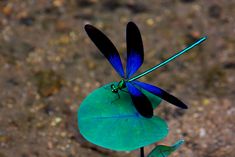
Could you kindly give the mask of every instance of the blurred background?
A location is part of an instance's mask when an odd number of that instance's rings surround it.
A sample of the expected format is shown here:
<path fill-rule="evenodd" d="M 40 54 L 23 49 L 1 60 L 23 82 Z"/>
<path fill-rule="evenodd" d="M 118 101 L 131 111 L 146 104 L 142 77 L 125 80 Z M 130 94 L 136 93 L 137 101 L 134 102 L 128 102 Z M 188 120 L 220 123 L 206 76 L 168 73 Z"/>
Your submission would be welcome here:
<path fill-rule="evenodd" d="M 138 0 L 17 0 L 0 0 L 0 7 L 0 133 L 0 157 L 85 157 L 89 156 L 96 157 L 138 157 L 138 150 L 130 152 L 116 152 L 100 148 L 84 140 L 80 134 L 77 125 L 77 109 L 84 98 L 93 90 L 109 82 L 120 80 L 113 69 L 87 36 L 84 30 L 84 25 L 89 23 L 101 29 L 114 43 L 125 61 L 126 50 L 125 37 L 125 28 L 128 21 L 134 21 L 141 31 L 145 49 L 145 61 L 139 72 L 143 71 L 157 64 L 201 37 L 208 35 L 208 39 L 199 46 L 162 68 L 140 79 L 164 89 L 183 100 L 190 107 L 186 112 L 164 102 L 154 113 L 167 120 L 170 129 L 169 136 L 160 144 L 172 144 L 179 139 L 185 139 L 185 144 L 171 157 L 234 157 L 235 141 L 235 109 L 234 105 L 235 81 L 235 1 L 217 0 L 204 1 L 200 0 L 150 0 L 146 1 Z M 155 145 L 151 145 L 145 148 L 147 154 Z"/>

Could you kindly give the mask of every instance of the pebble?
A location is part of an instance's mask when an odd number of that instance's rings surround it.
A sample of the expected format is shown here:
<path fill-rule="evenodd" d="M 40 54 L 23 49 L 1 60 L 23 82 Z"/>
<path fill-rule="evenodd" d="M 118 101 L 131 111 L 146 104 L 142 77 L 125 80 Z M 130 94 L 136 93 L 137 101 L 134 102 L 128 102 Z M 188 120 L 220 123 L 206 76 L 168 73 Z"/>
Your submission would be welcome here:
<path fill-rule="evenodd" d="M 87 7 L 92 6 L 92 5 L 97 3 L 99 1 L 97 0 L 77 0 L 77 5 L 81 7 Z"/>
<path fill-rule="evenodd" d="M 209 16 L 213 18 L 220 18 L 222 10 L 222 9 L 219 5 L 215 4 L 211 6 L 210 5 L 208 12 Z"/>
<path fill-rule="evenodd" d="M 134 3 L 130 2 L 126 5 L 129 10 L 131 10 L 132 13 L 136 14 L 140 13 L 145 12 L 148 10 L 147 6 L 143 3 L 138 2 L 140 3 L 138 3 L 133 1 L 133 2 Z"/>
<path fill-rule="evenodd" d="M 62 137 L 66 137 L 67 135 L 67 133 L 65 132 L 61 132 L 60 135 Z"/>
<path fill-rule="evenodd" d="M 3 6 L 2 13 L 6 16 L 10 16 L 13 12 L 13 3 L 8 3 L 4 8 Z"/>
<path fill-rule="evenodd" d="M 155 22 L 154 21 L 152 18 L 148 18 L 146 21 L 147 25 L 149 26 L 153 26 Z"/>
<path fill-rule="evenodd" d="M 55 25 L 57 31 L 62 32 L 66 31 L 68 26 L 66 22 L 62 20 L 58 20 Z"/>
<path fill-rule="evenodd" d="M 4 135 L 0 135 L 0 143 L 5 143 L 11 140 L 9 136 Z"/>
<path fill-rule="evenodd" d="M 209 105 L 210 103 L 210 99 L 205 98 L 204 100 L 203 98 L 202 104 L 205 105 Z"/>
<path fill-rule="evenodd" d="M 198 113 L 194 113 L 193 115 L 193 119 L 194 117 L 195 119 L 199 117 L 199 114 Z"/>
<path fill-rule="evenodd" d="M 65 1 L 63 0 L 53 0 L 53 5 L 56 7 L 62 7 L 64 5 Z"/>
<path fill-rule="evenodd" d="M 33 25 L 33 24 L 35 20 L 35 18 L 31 16 L 23 16 L 25 17 L 21 17 L 19 20 L 19 23 L 26 26 L 30 26 Z"/>
<path fill-rule="evenodd" d="M 61 45 L 66 45 L 70 43 L 70 37 L 68 35 L 65 35 L 61 36 L 57 41 L 56 39 L 56 44 Z"/>
<path fill-rule="evenodd" d="M 195 1 L 196 0 L 181 0 L 181 2 L 187 3 L 191 3 Z"/>
<path fill-rule="evenodd" d="M 206 136 L 206 130 L 204 128 L 200 128 L 199 133 L 199 135 L 201 138 Z"/>
<path fill-rule="evenodd" d="M 62 118 L 58 117 L 57 117 L 53 119 L 51 123 L 51 126 L 56 126 L 62 122 Z"/>
<path fill-rule="evenodd" d="M 110 0 L 112 1 L 105 1 L 102 6 L 103 6 L 104 9 L 110 11 L 112 11 L 120 7 L 121 7 L 121 3 L 118 1 L 112 0 L 114 1 Z"/>
<path fill-rule="evenodd" d="M 52 142 L 50 140 L 47 144 L 47 148 L 49 149 L 53 149 L 54 147 Z"/>

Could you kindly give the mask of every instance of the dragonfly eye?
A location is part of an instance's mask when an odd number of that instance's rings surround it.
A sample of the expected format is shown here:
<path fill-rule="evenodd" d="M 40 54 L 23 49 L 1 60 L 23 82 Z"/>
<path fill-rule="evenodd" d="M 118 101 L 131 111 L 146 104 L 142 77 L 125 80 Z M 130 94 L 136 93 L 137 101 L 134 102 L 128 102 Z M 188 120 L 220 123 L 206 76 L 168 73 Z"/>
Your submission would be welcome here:
<path fill-rule="evenodd" d="M 112 92 L 117 93 L 118 91 L 118 89 L 114 87 L 116 86 L 113 84 L 111 86 Z"/>
<path fill-rule="evenodd" d="M 112 92 L 117 93 L 119 91 L 116 89 L 112 89 Z"/>

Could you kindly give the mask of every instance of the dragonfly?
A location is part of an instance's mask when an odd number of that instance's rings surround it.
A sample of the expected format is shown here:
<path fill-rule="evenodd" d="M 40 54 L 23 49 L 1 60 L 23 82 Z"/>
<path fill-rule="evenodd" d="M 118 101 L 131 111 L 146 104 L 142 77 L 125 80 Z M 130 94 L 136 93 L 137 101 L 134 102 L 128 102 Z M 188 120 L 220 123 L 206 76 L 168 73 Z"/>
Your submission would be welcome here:
<path fill-rule="evenodd" d="M 178 107 L 184 109 L 188 109 L 187 105 L 177 98 L 164 90 L 156 86 L 136 80 L 165 65 L 181 55 L 199 44 L 204 41 L 208 37 L 203 37 L 194 43 L 164 61 L 141 73 L 133 77 L 133 76 L 141 66 L 144 60 L 144 51 L 142 39 L 140 31 L 137 26 L 134 22 L 128 22 L 126 29 L 126 41 L 127 53 L 126 74 L 124 71 L 120 56 L 117 49 L 109 38 L 101 31 L 95 27 L 89 24 L 85 24 L 85 30 L 89 37 L 100 51 L 106 58 L 121 78 L 118 84 L 112 84 L 110 87 L 112 92 L 118 94 L 119 91 L 127 88 L 127 91 L 130 95 L 132 101 L 138 113 L 145 118 L 149 118 L 153 117 L 153 107 L 150 101 L 147 96 L 141 90 L 145 90 Z"/>

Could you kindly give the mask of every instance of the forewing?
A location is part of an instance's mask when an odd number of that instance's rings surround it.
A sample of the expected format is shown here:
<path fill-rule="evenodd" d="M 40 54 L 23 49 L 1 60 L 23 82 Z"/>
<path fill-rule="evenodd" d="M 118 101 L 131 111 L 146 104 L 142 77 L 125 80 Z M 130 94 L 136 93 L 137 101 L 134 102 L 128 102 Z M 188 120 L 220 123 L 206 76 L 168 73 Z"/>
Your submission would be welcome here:
<path fill-rule="evenodd" d="M 126 73 L 126 77 L 129 78 L 137 71 L 142 64 L 144 59 L 144 52 L 142 40 L 140 32 L 138 28 L 133 22 L 129 22 L 127 25 L 126 32 L 127 54 L 127 58 Z"/>
<path fill-rule="evenodd" d="M 118 52 L 116 48 L 109 38 L 99 30 L 93 26 L 88 24 L 86 25 L 85 26 L 85 30 L 90 38 L 94 43 L 97 47 L 108 60 L 110 63 L 122 78 L 124 77 L 124 72 L 121 60 Z"/>
<path fill-rule="evenodd" d="M 143 117 L 150 118 L 153 116 L 153 108 L 150 101 L 149 100 L 141 91 L 130 83 L 127 82 L 126 85 L 131 96 L 132 101 L 136 109 Z"/>
<path fill-rule="evenodd" d="M 182 101 L 165 91 L 155 86 L 145 83 L 137 81 L 133 81 L 134 84 L 152 93 L 168 102 L 176 106 L 181 108 L 186 109 L 188 108 Z"/>

